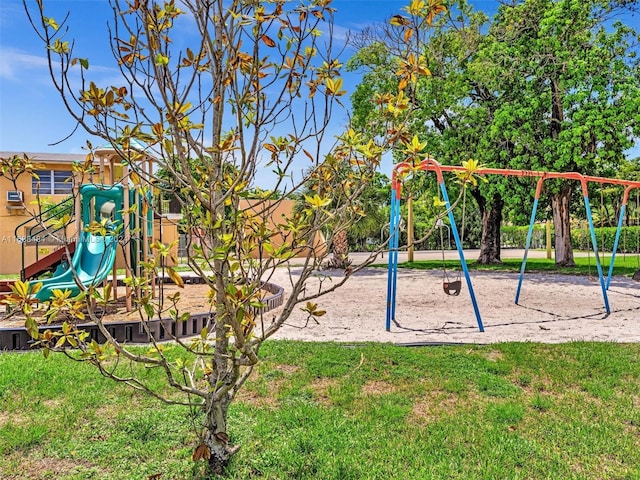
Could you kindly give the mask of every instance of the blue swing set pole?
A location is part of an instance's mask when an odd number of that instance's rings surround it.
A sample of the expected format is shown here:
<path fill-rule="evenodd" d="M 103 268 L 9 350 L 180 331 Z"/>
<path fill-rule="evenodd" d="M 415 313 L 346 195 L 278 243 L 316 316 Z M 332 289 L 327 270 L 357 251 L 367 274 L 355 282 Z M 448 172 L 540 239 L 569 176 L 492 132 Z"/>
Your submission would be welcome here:
<path fill-rule="evenodd" d="M 618 223 L 611 257 L 606 282 L 606 289 L 608 290 L 610 285 L 611 277 L 612 277 L 616 254 L 619 242 L 620 234 L 623 222 L 627 204 L 623 203 L 620 210 Z"/>
<path fill-rule="evenodd" d="M 540 177 L 537 183 L 533 206 L 526 240 L 524 256 L 521 266 L 518 285 L 517 288 L 515 300 L 515 304 L 518 304 L 525 270 L 527 261 L 528 254 L 531 242 L 534 225 L 540 195 L 542 190 L 542 186 L 544 181 L 544 177 Z"/>
<path fill-rule="evenodd" d="M 395 204 L 395 221 L 393 251 L 392 253 L 393 257 L 393 287 L 392 294 L 393 300 L 391 306 L 391 320 L 395 322 L 395 320 L 397 289 L 398 264 L 400 228 L 401 219 L 400 208 L 400 199 L 397 197 Z"/>
<path fill-rule="evenodd" d="M 610 309 L 605 281 L 601 264 L 598 252 L 597 243 L 592 215 L 588 193 L 587 181 L 583 178 L 581 181 L 585 206 L 592 244 L 600 283 L 606 312 L 608 314 L 610 313 Z M 613 265 L 613 260 L 611 264 Z"/>
<path fill-rule="evenodd" d="M 386 330 L 390 331 L 391 325 L 391 321 L 395 319 L 395 306 L 396 298 L 397 276 L 398 249 L 399 243 L 399 223 L 400 201 L 400 187 L 397 183 L 392 189 L 390 207 L 390 221 L 389 226 L 390 230 L 388 264 L 388 277 L 386 315 Z"/>
<path fill-rule="evenodd" d="M 461 264 L 471 299 L 478 326 L 480 332 L 484 332 L 484 326 L 478 306 L 475 294 L 464 255 L 462 242 L 459 236 L 458 231 L 445 184 L 441 172 L 437 172 L 439 186 L 445 203 L 445 207 L 447 210 L 451 228 L 457 248 Z"/>

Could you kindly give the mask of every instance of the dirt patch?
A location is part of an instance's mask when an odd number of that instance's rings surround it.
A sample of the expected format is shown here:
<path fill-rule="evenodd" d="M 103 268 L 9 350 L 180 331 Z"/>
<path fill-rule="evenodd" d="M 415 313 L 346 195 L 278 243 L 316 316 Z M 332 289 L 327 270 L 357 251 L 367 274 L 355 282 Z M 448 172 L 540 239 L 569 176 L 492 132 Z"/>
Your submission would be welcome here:
<path fill-rule="evenodd" d="M 299 366 L 282 364 L 268 367 L 263 363 L 259 368 L 253 370 L 249 380 L 245 386 L 238 393 L 236 398 L 241 402 L 249 404 L 258 407 L 271 407 L 276 408 L 280 405 L 276 397 L 287 380 L 289 376 L 299 370 Z M 279 372 L 275 377 L 269 374 L 273 372 Z"/>
<path fill-rule="evenodd" d="M 413 404 L 410 417 L 415 421 L 424 422 L 430 422 L 447 415 L 447 411 L 454 410 L 459 399 L 457 395 L 440 391 L 432 391 Z"/>
<path fill-rule="evenodd" d="M 361 390 L 363 395 L 376 396 L 388 394 L 393 393 L 397 390 L 397 386 L 390 383 L 378 380 L 374 380 L 368 382 L 363 385 Z"/>
<path fill-rule="evenodd" d="M 330 389 L 337 386 L 339 383 L 339 379 L 325 378 L 315 378 L 309 387 L 313 391 L 316 401 L 320 404 L 325 406 L 329 406 L 333 404 L 330 393 Z"/>
<path fill-rule="evenodd" d="M 94 467 L 92 464 L 71 459 L 43 458 L 32 455 L 25 457 L 19 453 L 15 453 L 4 458 L 7 465 L 15 464 L 11 472 L 3 472 L 0 470 L 3 479 L 10 480 L 35 480 L 57 478 L 68 475 L 79 474 Z M 106 473 L 102 470 L 102 474 Z"/>
<path fill-rule="evenodd" d="M 276 399 L 275 395 L 270 394 L 264 395 L 260 394 L 258 391 L 248 388 L 242 388 L 238 393 L 236 397 L 237 401 L 257 407 L 261 408 L 265 407 L 274 409 L 279 407 L 279 403 Z"/>
<path fill-rule="evenodd" d="M 275 366 L 275 370 L 277 370 L 287 374 L 291 374 L 296 372 L 300 370 L 300 366 L 292 365 L 280 364 Z"/>
<path fill-rule="evenodd" d="M 504 358 L 504 354 L 502 352 L 493 350 L 489 352 L 488 352 L 484 355 L 486 359 L 495 362 L 502 360 Z"/>

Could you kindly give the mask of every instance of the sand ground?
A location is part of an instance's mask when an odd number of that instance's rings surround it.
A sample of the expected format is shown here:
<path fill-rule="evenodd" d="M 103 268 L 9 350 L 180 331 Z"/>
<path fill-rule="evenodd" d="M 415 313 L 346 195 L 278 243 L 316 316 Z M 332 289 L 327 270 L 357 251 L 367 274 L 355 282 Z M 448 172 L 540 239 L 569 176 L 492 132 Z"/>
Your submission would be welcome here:
<path fill-rule="evenodd" d="M 297 307 L 275 338 L 314 341 L 363 342 L 370 341 L 402 344 L 457 343 L 491 343 L 513 341 L 556 343 L 580 340 L 587 341 L 640 342 L 640 283 L 625 277 L 613 277 L 607 295 L 611 314 L 606 313 L 602 289 L 597 277 L 525 273 L 518 306 L 514 303 L 518 281 L 518 273 L 471 271 L 471 280 L 484 330 L 480 333 L 468 286 L 464 281 L 460 296 L 448 296 L 442 290 L 442 271 L 400 270 L 398 275 L 395 317 L 388 332 L 386 328 L 387 298 L 387 268 L 367 268 L 354 274 L 341 288 L 316 300 L 319 308 L 327 312 L 317 323 L 307 320 L 307 314 Z M 206 286 L 188 284 L 182 292 L 181 311 L 204 312 L 210 308 L 206 301 Z M 345 274 L 341 271 L 325 270 L 308 282 L 307 292 L 314 292 L 322 275 L 324 286 L 337 281 Z M 279 268 L 270 281 L 285 288 L 285 299 L 291 293 L 289 271 Z M 137 316 L 133 313 L 128 313 L 121 307 L 111 315 L 111 320 L 119 321 Z M 23 326 L 20 318 L 3 319 L 0 313 L 0 326 Z M 429 258 L 439 252 L 422 252 L 416 258 Z M 280 313 L 281 307 L 265 314 L 269 318 Z M 176 286 L 165 286 L 167 295 L 176 290 Z M 519 256 L 523 252 L 513 251 L 503 255 Z M 364 257 L 355 253 L 354 265 Z M 295 266 L 290 269 L 293 276 L 300 272 Z M 401 262 L 407 255 L 401 254 Z M 378 261 L 384 265 L 385 258 Z"/>
<path fill-rule="evenodd" d="M 400 270 L 398 276 L 395 318 L 389 331 L 385 329 L 387 306 L 387 270 L 383 268 L 368 268 L 355 274 L 340 289 L 317 300 L 319 307 L 327 312 L 318 322 L 307 323 L 307 314 L 296 308 L 287 323 L 277 334 L 277 338 L 317 341 L 334 341 L 349 342 L 372 341 L 403 344 L 420 343 L 491 343 L 513 341 L 556 343 L 580 340 L 589 341 L 640 342 L 640 284 L 625 277 L 613 277 L 607 295 L 611 313 L 606 313 L 602 289 L 597 277 L 592 277 L 530 273 L 524 276 L 518 305 L 514 303 L 519 274 L 498 272 L 471 272 L 471 280 L 484 330 L 480 332 L 468 288 L 462 276 L 463 286 L 460 296 L 447 296 L 442 289 L 442 271 Z M 272 281 L 288 289 L 286 271 L 281 270 Z M 324 271 L 336 280 L 342 276 L 340 272 Z"/>

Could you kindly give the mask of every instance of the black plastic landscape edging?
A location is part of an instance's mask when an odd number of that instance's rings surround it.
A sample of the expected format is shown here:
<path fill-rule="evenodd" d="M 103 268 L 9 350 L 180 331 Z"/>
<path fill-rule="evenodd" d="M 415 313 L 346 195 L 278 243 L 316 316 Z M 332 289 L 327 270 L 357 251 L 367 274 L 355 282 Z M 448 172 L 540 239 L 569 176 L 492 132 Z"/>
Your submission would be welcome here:
<path fill-rule="evenodd" d="M 157 341 L 167 341 L 179 338 L 185 338 L 199 335 L 203 328 L 211 324 L 215 314 L 211 312 L 192 314 L 187 320 L 177 321 L 169 318 L 157 319 L 142 323 L 138 320 L 119 322 L 110 322 L 104 324 L 110 335 L 120 343 L 149 343 L 152 337 Z M 14 327 L 12 328 L 0 328 L 0 350 L 28 350 L 33 348 L 33 340 L 24 327 Z M 284 289 L 277 285 L 265 282 L 261 287 L 272 295 L 263 300 L 266 306 L 254 309 L 256 313 L 263 313 L 275 309 L 283 304 L 284 296 Z M 94 339 L 100 343 L 106 342 L 106 338 L 95 323 L 78 324 L 77 329 L 88 331 L 90 340 Z M 41 332 L 48 330 L 55 332 L 61 330 L 62 325 L 46 325 L 39 328 Z M 185 284 L 196 283 L 196 277 L 184 278 Z"/>

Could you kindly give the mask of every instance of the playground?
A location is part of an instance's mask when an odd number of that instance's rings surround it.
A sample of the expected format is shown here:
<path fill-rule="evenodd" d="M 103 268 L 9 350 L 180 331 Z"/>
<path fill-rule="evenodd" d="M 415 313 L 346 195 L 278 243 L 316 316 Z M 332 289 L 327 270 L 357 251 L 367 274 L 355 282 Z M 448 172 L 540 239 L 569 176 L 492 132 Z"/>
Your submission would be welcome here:
<path fill-rule="evenodd" d="M 529 273 L 525 276 L 519 306 L 513 302 L 519 277 L 517 273 L 475 271 L 471 274 L 485 326 L 484 333 L 478 330 L 470 297 L 463 292 L 458 296 L 447 296 L 442 292 L 441 271 L 399 269 L 396 320 L 389 332 L 385 331 L 384 318 L 387 279 L 385 268 L 368 268 L 357 273 L 339 290 L 323 297 L 318 302 L 319 307 L 328 313 L 318 319 L 319 323 L 307 319 L 307 314 L 296 308 L 284 327 L 276 334 L 276 338 L 308 341 L 385 342 L 400 344 L 467 343 L 485 344 L 515 341 L 527 341 L 545 343 L 559 343 L 579 340 L 613 342 L 640 342 L 640 286 L 628 278 L 614 277 L 609 290 L 611 314 L 607 315 L 603 308 L 599 283 L 591 277 L 542 273 Z M 205 313 L 210 309 L 205 303 L 207 286 L 195 284 L 186 286 L 180 303 L 182 311 L 190 311 L 194 314 Z M 120 308 L 109 314 L 104 320 L 118 322 L 130 320 L 133 315 Z M 285 287 L 285 299 L 287 294 L 288 274 L 287 269 L 278 269 L 271 282 Z M 323 271 L 322 275 L 328 275 L 336 279 L 343 275 L 335 271 Z M 169 295 L 178 287 L 165 285 L 165 294 Z M 264 314 L 268 316 L 279 314 L 279 308 Z M 309 289 L 318 282 L 318 278 L 310 280 Z M 14 324 L 0 320 L 0 325 L 8 327 Z M 291 274 L 297 274 L 294 266 Z"/>
<path fill-rule="evenodd" d="M 465 290 L 458 296 L 446 296 L 442 290 L 442 275 L 440 271 L 399 269 L 396 318 L 389 332 L 385 331 L 385 308 L 387 273 L 385 268 L 369 268 L 355 274 L 339 291 L 323 296 L 318 302 L 319 307 L 327 312 L 317 323 L 312 320 L 307 321 L 307 315 L 301 310 L 294 311 L 286 325 L 278 332 L 277 338 L 313 341 L 367 342 L 372 341 L 402 344 L 471 343 L 484 344 L 514 341 L 557 343 L 579 340 L 614 342 L 640 342 L 640 285 L 627 277 L 614 277 L 609 288 L 611 312 L 608 316 L 603 307 L 599 282 L 592 277 L 541 273 L 526 273 L 518 306 L 514 301 L 518 280 L 518 273 L 473 271 L 471 275 L 484 323 L 485 331 L 479 332 L 471 300 Z M 286 271 L 282 270 L 272 281 L 286 286 Z M 438 255 L 437 251 L 423 254 Z"/>
<path fill-rule="evenodd" d="M 519 274 L 514 272 L 474 271 L 470 273 L 483 317 L 485 332 L 479 332 L 470 298 L 464 288 L 459 296 L 447 296 L 442 290 L 442 273 L 437 270 L 399 269 L 396 319 L 388 333 L 385 329 L 387 270 L 383 267 L 369 267 L 353 275 L 344 286 L 318 300 L 319 308 L 328 312 L 316 322 L 300 309 L 296 309 L 275 338 L 307 341 L 384 342 L 407 345 L 449 343 L 485 344 L 514 341 L 556 343 L 575 341 L 640 342 L 640 284 L 627 277 L 613 277 L 608 291 L 611 311 L 608 316 L 603 306 L 599 282 L 592 276 L 564 275 L 549 273 L 527 273 L 524 278 L 518 306 L 514 303 Z M 206 305 L 206 285 L 188 284 L 183 292 L 179 307 L 194 314 L 209 312 L 210 305 Z M 135 318 L 135 312 L 128 312 L 122 305 L 106 315 L 106 322 L 123 322 Z M 289 270 L 280 267 L 269 281 L 284 288 L 285 301 L 288 294 Z M 307 291 L 312 291 L 322 277 L 340 278 L 345 274 L 336 270 L 324 270 L 310 280 Z M 441 252 L 416 252 L 416 259 L 437 258 Z M 504 258 L 521 258 L 523 250 L 504 250 Z M 16 318 L 0 322 L 3 327 L 17 327 L 21 319 Z M 362 252 L 350 255 L 356 265 L 366 257 Z M 170 295 L 178 288 L 174 285 L 164 285 L 164 295 Z M 534 251 L 529 253 L 530 258 L 541 256 L 544 252 Z M 277 308 L 264 314 L 268 316 L 280 314 Z M 291 273 L 294 277 L 298 269 L 292 261 Z M 404 260 L 407 252 L 400 252 L 400 261 Z M 385 259 L 379 258 L 376 264 L 383 265 Z M 451 251 L 447 254 L 454 258 L 455 252 Z M 473 258 L 474 250 L 468 255 Z"/>
<path fill-rule="evenodd" d="M 588 341 L 640 342 L 640 292 L 637 281 L 605 274 L 594 246 L 597 276 L 581 276 L 525 272 L 527 256 L 537 254 L 528 248 L 543 180 L 550 178 L 566 178 L 581 181 L 592 240 L 596 243 L 586 183 L 615 184 L 625 187 L 613 254 L 614 259 L 630 190 L 639 188 L 640 182 L 568 174 L 490 169 L 480 169 L 477 173 L 538 177 L 534 206 L 525 249 L 504 253 L 524 261 L 519 273 L 478 271 L 469 273 L 464 257 L 474 259 L 474 251 L 462 252 L 442 173 L 457 171 L 460 167 L 442 166 L 430 158 L 419 165 L 420 170 L 435 171 L 445 202 L 457 249 L 447 252 L 450 257 L 459 259 L 466 282 L 458 281 L 457 291 L 463 290 L 464 294 L 444 294 L 440 271 L 397 269 L 401 251 L 398 247 L 399 204 L 402 172 L 410 167 L 400 163 L 394 171 L 391 217 L 392 232 L 390 254 L 376 261 L 376 266 L 356 271 L 342 288 L 319 299 L 318 306 L 327 313 L 315 320 L 300 308 L 295 309 L 275 338 L 311 341 L 365 342 L 372 341 L 409 345 L 451 343 L 483 344 L 514 341 L 556 343 L 579 340 Z M 78 226 L 77 231 L 82 232 L 69 263 L 75 268 L 62 265 L 43 284 L 35 297 L 43 302 L 56 290 L 70 290 L 75 296 L 80 290 L 79 285 L 99 284 L 110 279 L 115 285 L 116 235 L 108 230 L 101 235 L 89 233 Z M 116 185 L 101 186 L 85 185 L 79 188 L 81 202 L 76 202 L 77 222 L 85 227 L 97 220 L 118 225 L 124 223 L 125 243 L 131 243 L 126 236 L 134 224 L 145 238 L 133 242 L 125 252 L 133 261 L 134 269 L 148 254 L 147 234 L 152 232 L 150 208 L 146 217 L 122 216 L 131 202 L 143 211 L 142 199 Z M 192 328 L 170 324 L 157 325 L 161 339 L 198 333 L 211 313 L 211 305 L 206 305 L 207 285 L 190 285 L 178 304 L 179 310 L 201 318 Z M 277 269 L 266 281 L 287 296 L 287 287 L 302 273 L 293 260 L 290 267 Z M 317 271 L 306 285 L 306 292 L 315 292 L 350 273 L 330 269 Z M 111 324 L 135 321 L 128 294 L 126 305 L 107 311 L 103 321 Z M 132 334 L 133 326 L 113 336 L 129 342 L 143 341 Z M 14 314 L 9 321 L 0 318 L 0 328 L 17 328 L 22 319 Z M 282 299 L 279 292 L 278 305 L 270 305 L 264 315 L 278 315 Z M 366 260 L 366 255 L 357 254 L 352 257 L 353 267 Z M 164 285 L 162 295 L 171 295 L 177 286 Z M 23 348 L 25 342 L 14 339 L 13 343 Z M 173 332 L 165 337 L 163 329 Z M 424 255 L 440 255 L 439 251 Z M 381 267 L 387 261 L 388 268 Z"/>
<path fill-rule="evenodd" d="M 327 313 L 313 319 L 301 308 L 295 309 L 275 338 L 310 341 L 366 342 L 371 341 L 410 345 L 451 343 L 482 344 L 516 341 L 551 343 L 583 341 L 640 342 L 640 290 L 637 282 L 625 277 L 615 277 L 601 266 L 596 247 L 593 252 L 597 275 L 582 276 L 526 272 L 526 258 L 540 254 L 529 249 L 537 204 L 543 181 L 548 178 L 567 178 L 581 182 L 593 246 L 596 242 L 587 189 L 587 183 L 614 184 L 625 187 L 613 254 L 614 259 L 629 193 L 639 188 L 640 182 L 567 174 L 491 169 L 481 169 L 476 173 L 538 177 L 526 246 L 524 250 L 504 250 L 504 255 L 522 260 L 521 273 L 489 271 L 469 272 L 464 258 L 474 259 L 479 252 L 461 250 L 455 218 L 450 208 L 443 173 L 458 171 L 461 167 L 442 166 L 429 158 L 419 165 L 418 170 L 435 171 L 444 199 L 457 248 L 446 253 L 452 259 L 459 259 L 465 282 L 461 281 L 459 271 L 455 294 L 448 290 L 438 270 L 398 269 L 399 258 L 406 254 L 398 245 L 399 206 L 403 172 L 415 170 L 404 164 L 397 165 L 394 171 L 391 217 L 392 233 L 389 254 L 376 260 L 375 266 L 347 273 L 343 270 L 318 270 L 306 285 L 306 292 L 325 290 L 348 273 L 351 277 L 343 287 L 318 299 L 318 308 Z M 46 301 L 56 289 L 80 293 L 79 282 L 85 286 L 110 281 L 116 284 L 117 235 L 107 229 L 101 236 L 82 229 L 95 221 L 116 225 L 124 224 L 124 240 L 132 248 L 124 250 L 134 268 L 148 255 L 148 234 L 152 233 L 151 210 L 143 207 L 144 199 L 118 185 L 81 185 L 76 206 L 77 231 L 82 233 L 69 257 L 70 265 L 61 264 L 36 294 L 37 300 Z M 194 326 L 178 325 L 164 318 L 152 328 L 159 340 L 192 335 L 201 330 L 214 309 L 206 301 L 209 287 L 190 281 L 177 307 L 182 312 L 189 312 Z M 148 340 L 147 334 L 137 336 L 133 334 L 137 320 L 127 292 L 127 301 L 102 312 L 104 322 L 111 325 L 112 335 L 120 340 L 136 343 Z M 291 285 L 302 272 L 293 259 L 289 268 L 279 268 L 265 281 L 279 292 L 265 292 L 265 297 L 274 299 L 264 311 L 265 316 L 278 315 Z M 0 329 L 20 328 L 25 319 L 15 314 L 0 319 Z M 5 343 L 26 349 L 27 341 L 5 330 Z M 122 215 L 130 204 L 138 205 L 146 216 Z M 368 258 L 367 254 L 354 254 L 351 259 L 354 268 Z M 159 294 L 170 297 L 178 287 L 165 284 Z M 144 238 L 136 240 L 127 237 L 129 231 L 142 231 Z M 422 252 L 424 257 L 444 255 L 444 249 L 440 252 Z M 93 329 L 96 340 L 103 341 L 97 329 Z"/>

